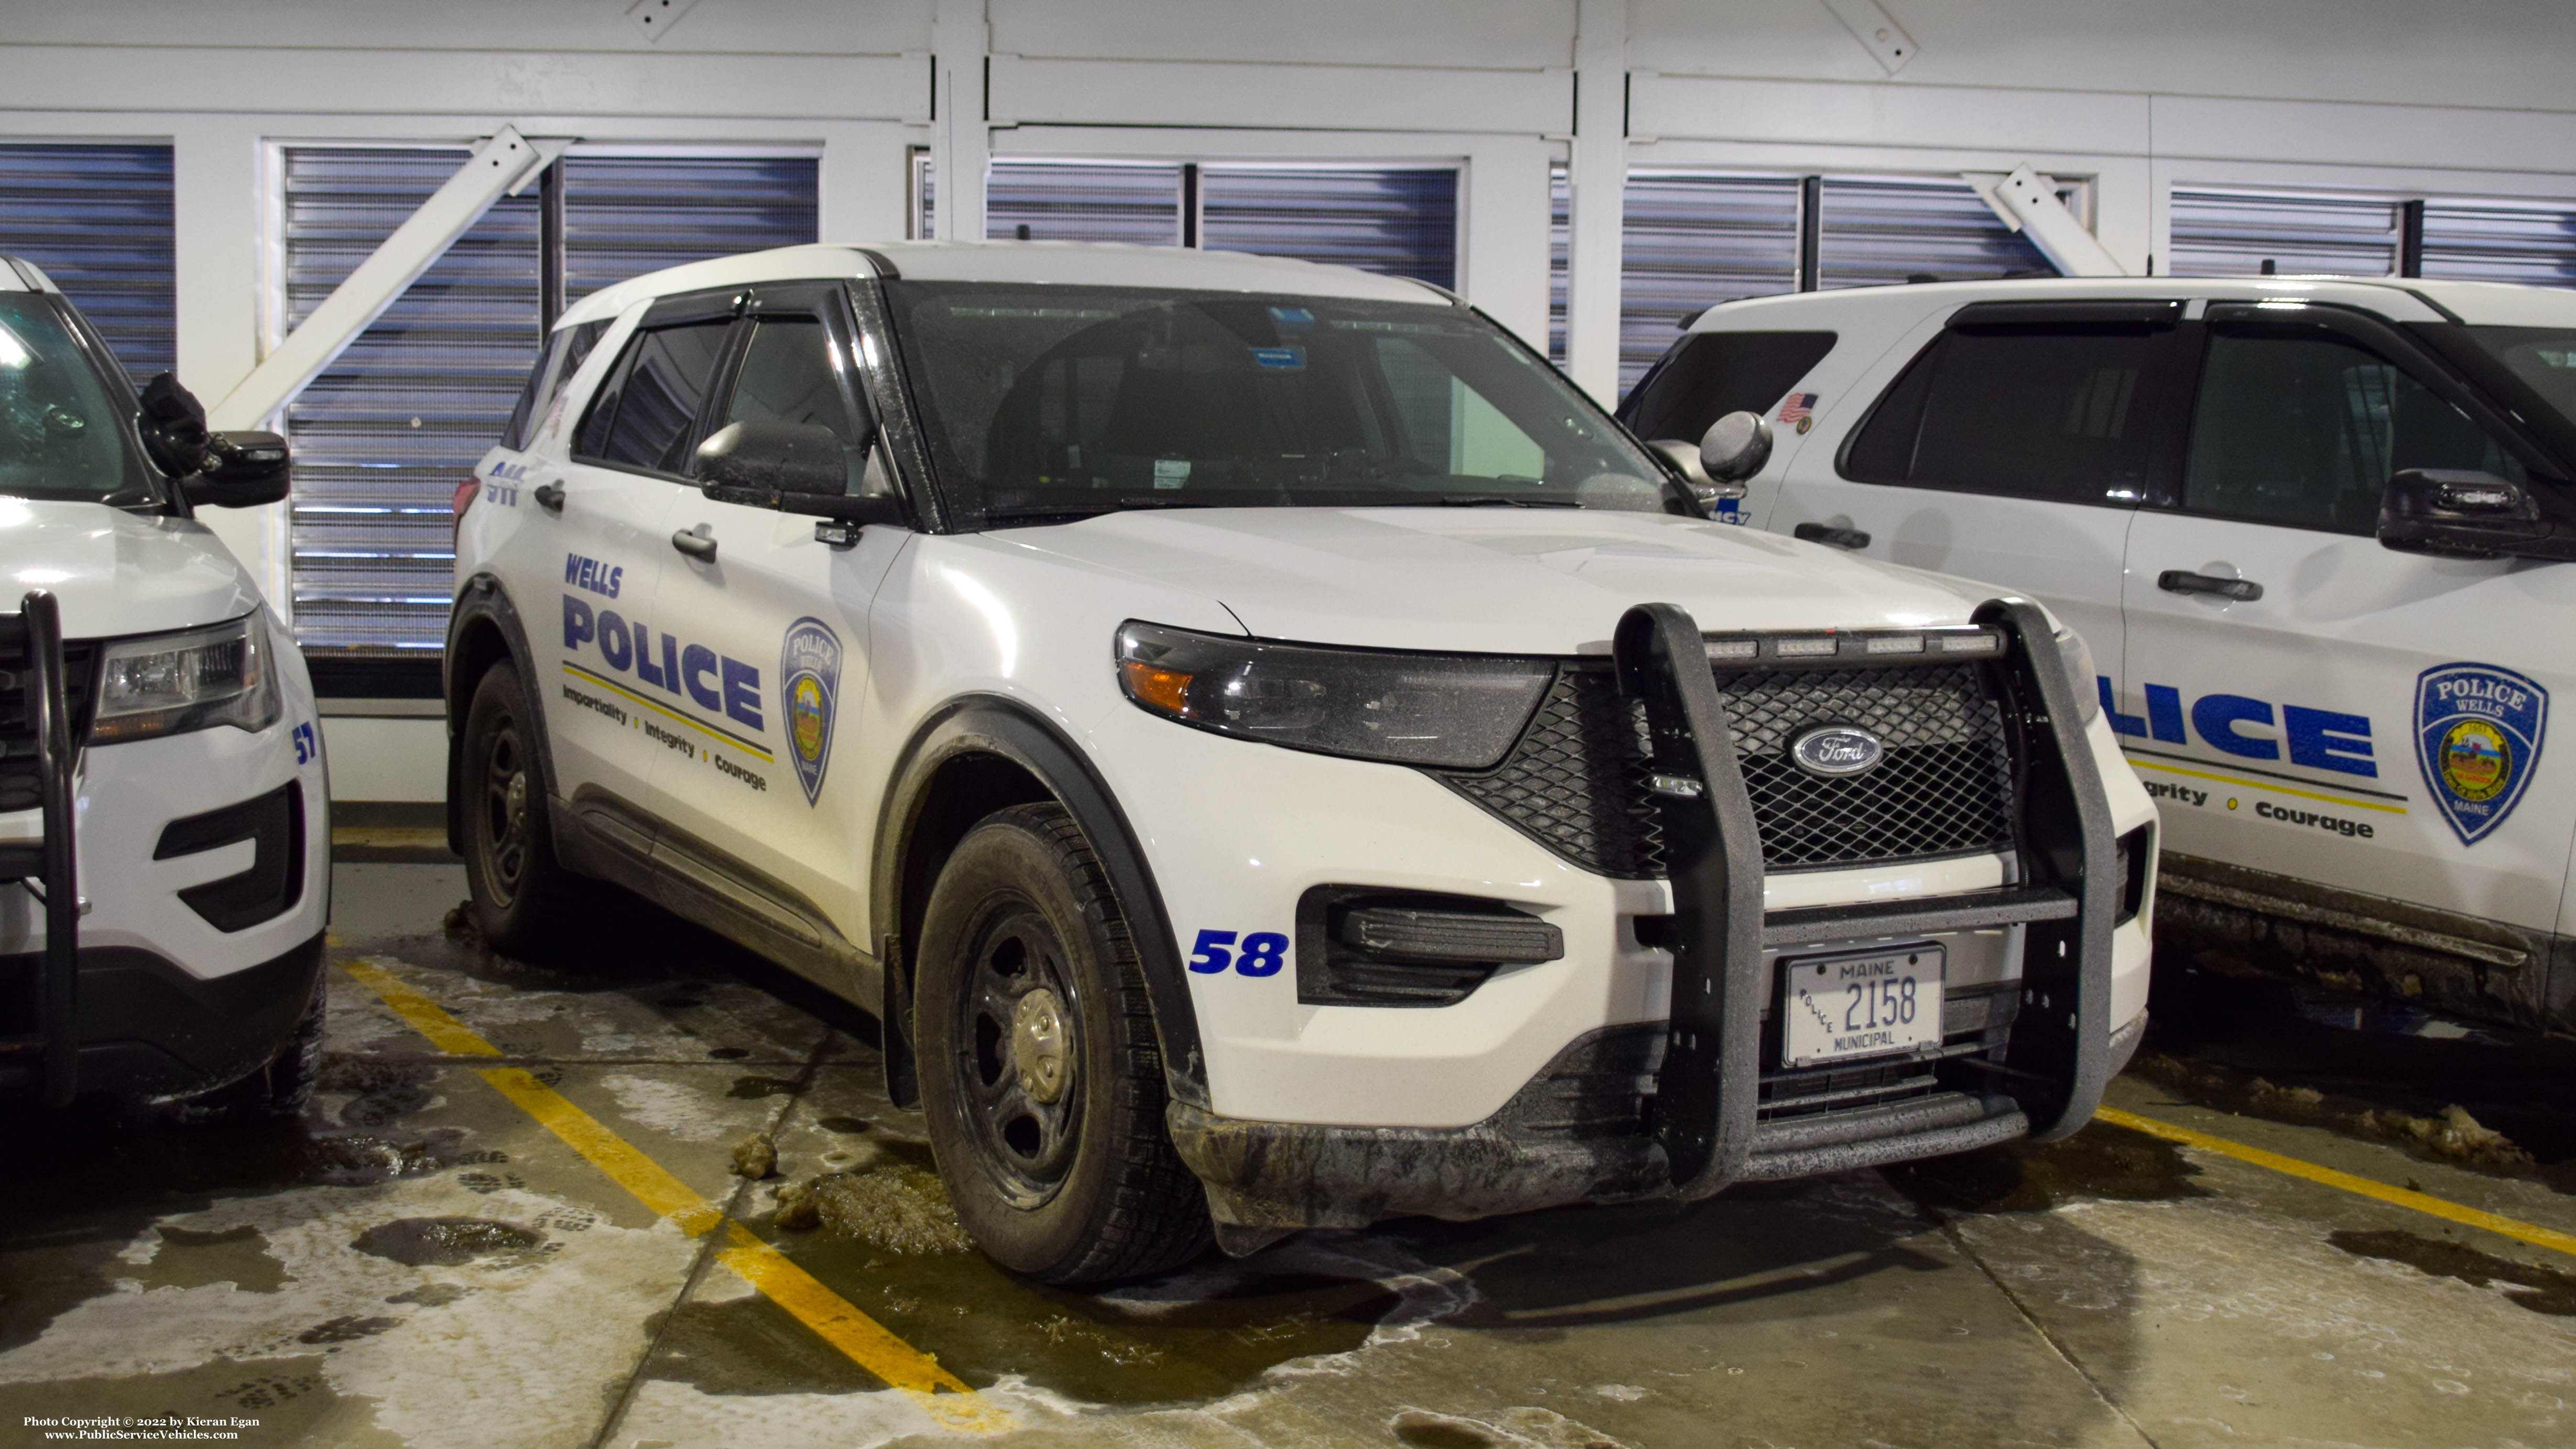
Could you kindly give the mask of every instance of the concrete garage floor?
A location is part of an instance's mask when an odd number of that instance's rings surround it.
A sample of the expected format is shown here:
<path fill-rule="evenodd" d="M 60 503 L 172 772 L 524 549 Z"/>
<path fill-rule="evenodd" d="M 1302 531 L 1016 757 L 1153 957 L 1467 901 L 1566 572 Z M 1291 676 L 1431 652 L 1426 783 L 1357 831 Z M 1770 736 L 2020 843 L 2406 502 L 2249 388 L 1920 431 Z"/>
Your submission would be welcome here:
<path fill-rule="evenodd" d="M 930 1172 L 919 1119 L 886 1103 L 866 1018 L 643 904 L 612 913 L 570 972 L 495 959 L 440 929 L 464 885 L 454 865 L 340 865 L 326 1085 L 301 1123 L 202 1130 L 22 1112 L 0 1136 L 0 1437 L 38 1443 L 28 1416 L 170 1413 L 257 1419 L 240 1442 L 386 1446 L 693 1446 L 947 1441 L 976 1430 L 1023 1444 L 1545 1446 L 2135 1445 L 2570 1445 L 2576 1434 L 2576 1256 L 2101 1123 L 2067 1144 L 1734 1192 L 1698 1206 L 1582 1209 L 1466 1225 L 1420 1220 L 1300 1237 L 1239 1263 L 1212 1256 L 1175 1278 L 1092 1297 L 1031 1288 L 961 1248 Z M 2349 1112 L 2441 1086 L 2353 1070 L 2318 1101 L 2252 1084 L 2263 1043 L 2184 1032 L 2185 1065 L 2113 1084 L 2115 1107 L 2548 1229 L 2576 1233 L 2566 1153 L 2476 1168 L 2349 1131 Z M 850 1172 L 859 1213 L 813 1232 L 775 1227 L 776 1188 L 730 1174 L 733 1143 L 772 1128 L 786 1177 Z M 952 1376 L 974 1394 L 894 1389 L 744 1279 L 745 1270 L 825 1318 L 847 1305 L 833 1332 L 886 1373 Z M 719 1205 L 746 1227 L 693 1235 L 619 1184 Z M 2351 1067 L 2376 1039 L 2346 1032 L 2310 1068 Z M 442 1051 L 415 1023 L 463 1023 Z M 2564 1101 L 2564 1071 L 2527 1091 Z M 2315 1044 L 2313 1022 L 2267 1039 Z"/>

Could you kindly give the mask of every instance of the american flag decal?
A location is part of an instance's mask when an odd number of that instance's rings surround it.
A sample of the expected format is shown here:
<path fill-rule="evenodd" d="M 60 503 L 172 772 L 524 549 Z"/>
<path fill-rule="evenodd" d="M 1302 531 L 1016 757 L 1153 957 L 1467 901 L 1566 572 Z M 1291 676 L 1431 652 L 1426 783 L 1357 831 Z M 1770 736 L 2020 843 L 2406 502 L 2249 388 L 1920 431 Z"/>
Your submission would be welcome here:
<path fill-rule="evenodd" d="M 1784 423 L 1796 423 L 1807 419 L 1819 398 L 1818 394 L 1800 393 L 1789 395 L 1782 403 L 1776 416 L 1778 421 Z"/>

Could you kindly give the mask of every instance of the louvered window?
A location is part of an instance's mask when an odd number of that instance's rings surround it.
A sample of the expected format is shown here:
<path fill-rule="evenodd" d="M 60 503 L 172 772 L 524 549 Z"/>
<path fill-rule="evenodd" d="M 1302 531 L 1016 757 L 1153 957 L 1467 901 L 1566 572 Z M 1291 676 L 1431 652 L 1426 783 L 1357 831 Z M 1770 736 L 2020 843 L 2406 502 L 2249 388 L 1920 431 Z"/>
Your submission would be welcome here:
<path fill-rule="evenodd" d="M 2265 272 L 2373 277 L 2393 276 L 2399 272 L 2400 214 L 2398 203 L 2386 198 L 2176 188 L 2170 199 L 2170 274 L 2180 276 L 2252 275 Z"/>
<path fill-rule="evenodd" d="M 1457 270 L 1457 172 L 1451 168 L 1210 166 L 1201 169 L 1199 239 L 1203 246 L 1347 266 L 1454 287 Z"/>
<path fill-rule="evenodd" d="M 2510 282 L 2562 287 L 2576 286 L 2576 210 L 2439 201 L 2426 204 L 2423 219 L 2422 275 L 2429 278 Z"/>
<path fill-rule="evenodd" d="M 138 383 L 175 365 L 172 149 L 165 145 L 27 144 L 0 144 L 0 251 L 39 266 L 103 334 L 119 360 Z"/>
<path fill-rule="evenodd" d="M 1827 289 L 1902 283 L 1921 278 L 1948 281 L 2026 274 L 2054 277 L 2056 270 L 2028 238 L 2008 227 L 1969 184 L 1956 180 L 1855 178 L 1823 177 L 1819 189 L 1818 286 Z"/>
<path fill-rule="evenodd" d="M 1184 167 L 1177 164 L 1126 165 L 1078 162 L 999 160 L 992 163 L 987 185 L 987 237 L 1001 239 L 1176 245 L 1183 243 Z"/>
<path fill-rule="evenodd" d="M 442 644 L 453 582 L 450 501 L 455 485 L 503 432 L 535 358 L 540 338 L 540 203 L 534 187 L 497 203 L 290 405 L 285 419 L 296 462 L 292 504 L 295 631 L 327 678 L 334 658 L 433 657 Z M 816 239 L 816 171 L 812 158 L 573 156 L 563 162 L 565 290 L 573 299 L 628 276 L 688 261 Z M 466 153 L 452 148 L 334 148 L 290 148 L 285 155 L 285 317 L 291 330 L 454 172 Z"/>
<path fill-rule="evenodd" d="M 1571 205 L 1569 169 L 1563 162 L 1550 167 L 1550 263 L 1549 276 L 1548 357 L 1560 368 L 1566 363 L 1567 348 Z"/>
<path fill-rule="evenodd" d="M 1681 327 L 1712 305 L 1741 298 L 1793 291 L 1798 288 L 1800 180 L 1794 177 L 1748 177 L 1661 171 L 1631 171 L 1624 193 L 1621 280 L 1620 386 L 1623 393 L 1674 343 Z"/>

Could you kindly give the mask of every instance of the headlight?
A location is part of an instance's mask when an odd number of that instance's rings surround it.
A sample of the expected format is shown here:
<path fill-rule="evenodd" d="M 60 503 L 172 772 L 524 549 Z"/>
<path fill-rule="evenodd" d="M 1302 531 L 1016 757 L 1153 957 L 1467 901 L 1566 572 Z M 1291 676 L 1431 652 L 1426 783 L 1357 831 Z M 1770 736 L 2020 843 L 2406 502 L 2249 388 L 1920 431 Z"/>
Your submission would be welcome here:
<path fill-rule="evenodd" d="M 2078 704 L 2080 726 L 2088 727 L 2101 712 L 2100 689 L 2094 661 L 2088 646 L 2079 634 L 2070 629 L 2062 628 L 2055 633 L 2056 644 Z"/>
<path fill-rule="evenodd" d="M 115 743 L 224 725 L 257 732 L 277 720 L 280 710 L 270 643 L 260 612 L 210 629 L 111 641 L 104 646 L 97 667 L 96 707 L 89 740 L 98 744 Z"/>
<path fill-rule="evenodd" d="M 1146 711 L 1216 732 L 1305 750 L 1413 765 L 1480 769 L 1497 763 L 1510 748 L 1554 677 L 1554 665 L 1544 660 L 1447 656 L 1331 649 L 1214 637 L 1131 622 L 1119 630 L 1116 656 L 1121 685 L 1129 698 Z"/>

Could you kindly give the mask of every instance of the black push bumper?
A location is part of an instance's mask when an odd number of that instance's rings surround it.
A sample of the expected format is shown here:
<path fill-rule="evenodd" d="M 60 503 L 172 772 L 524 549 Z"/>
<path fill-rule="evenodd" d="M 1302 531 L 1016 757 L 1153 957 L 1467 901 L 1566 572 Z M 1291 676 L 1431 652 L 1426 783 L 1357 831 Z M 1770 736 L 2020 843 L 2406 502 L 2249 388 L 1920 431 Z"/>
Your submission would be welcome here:
<path fill-rule="evenodd" d="M 0 754 L 33 757 L 42 834 L 36 843 L 0 847 L 0 884 L 24 884 L 44 901 L 46 944 L 33 973 L 32 1001 L 19 1026 L 0 1026 L 0 1071 L 34 1060 L 46 1105 L 66 1105 L 78 1091 L 78 937 L 80 910 L 76 867 L 73 722 L 58 604 L 47 591 L 24 594 L 18 617 L 0 620 L 0 649 L 17 667 L 16 716 L 0 741 Z"/>
<path fill-rule="evenodd" d="M 2024 601 L 1992 601 L 1974 617 L 2008 642 L 1990 663 L 2013 766 L 2015 883 L 2010 887 L 1945 897 L 1763 913 L 1761 840 L 1728 719 L 1697 623 L 1673 605 L 1639 606 L 1623 618 L 1614 642 L 1622 692 L 1643 700 L 1658 778 L 1676 784 L 1658 795 L 1674 905 L 1669 1022 L 1599 1030 L 1575 1042 L 1490 1120 L 1457 1129 L 1362 1128 L 1233 1120 L 1175 1101 L 1167 1117 L 1178 1152 L 1206 1184 L 1219 1222 L 1250 1229 L 1361 1225 L 1395 1213 L 1468 1218 L 1575 1202 L 1706 1197 L 1736 1182 L 1783 1179 L 1955 1152 L 2024 1136 L 2050 1141 L 2080 1129 L 2143 1032 L 2143 1017 L 2114 1034 L 2109 1019 L 2112 936 L 2124 875 L 2079 705 L 2043 613 Z M 1947 1001 L 1941 1051 L 1819 1083 L 1763 1070 L 1779 1050 L 1764 1026 L 1781 948 L 2009 927 L 2022 928 L 2021 977 L 2002 988 Z"/>
<path fill-rule="evenodd" d="M 82 1093 L 133 1098 L 159 1098 L 191 1094 L 226 1084 L 268 1064 L 292 1034 L 317 988 L 324 943 L 320 934 L 280 956 L 225 976 L 200 979 L 155 952 L 128 947 L 91 947 L 78 952 L 76 978 L 77 1017 L 61 1036 Z M 0 956 L 0 999 L 13 1014 L 52 967 L 45 954 Z M 39 1092 L 45 1073 L 24 1055 L 0 1056 L 0 1101 L 22 1100 Z"/>

